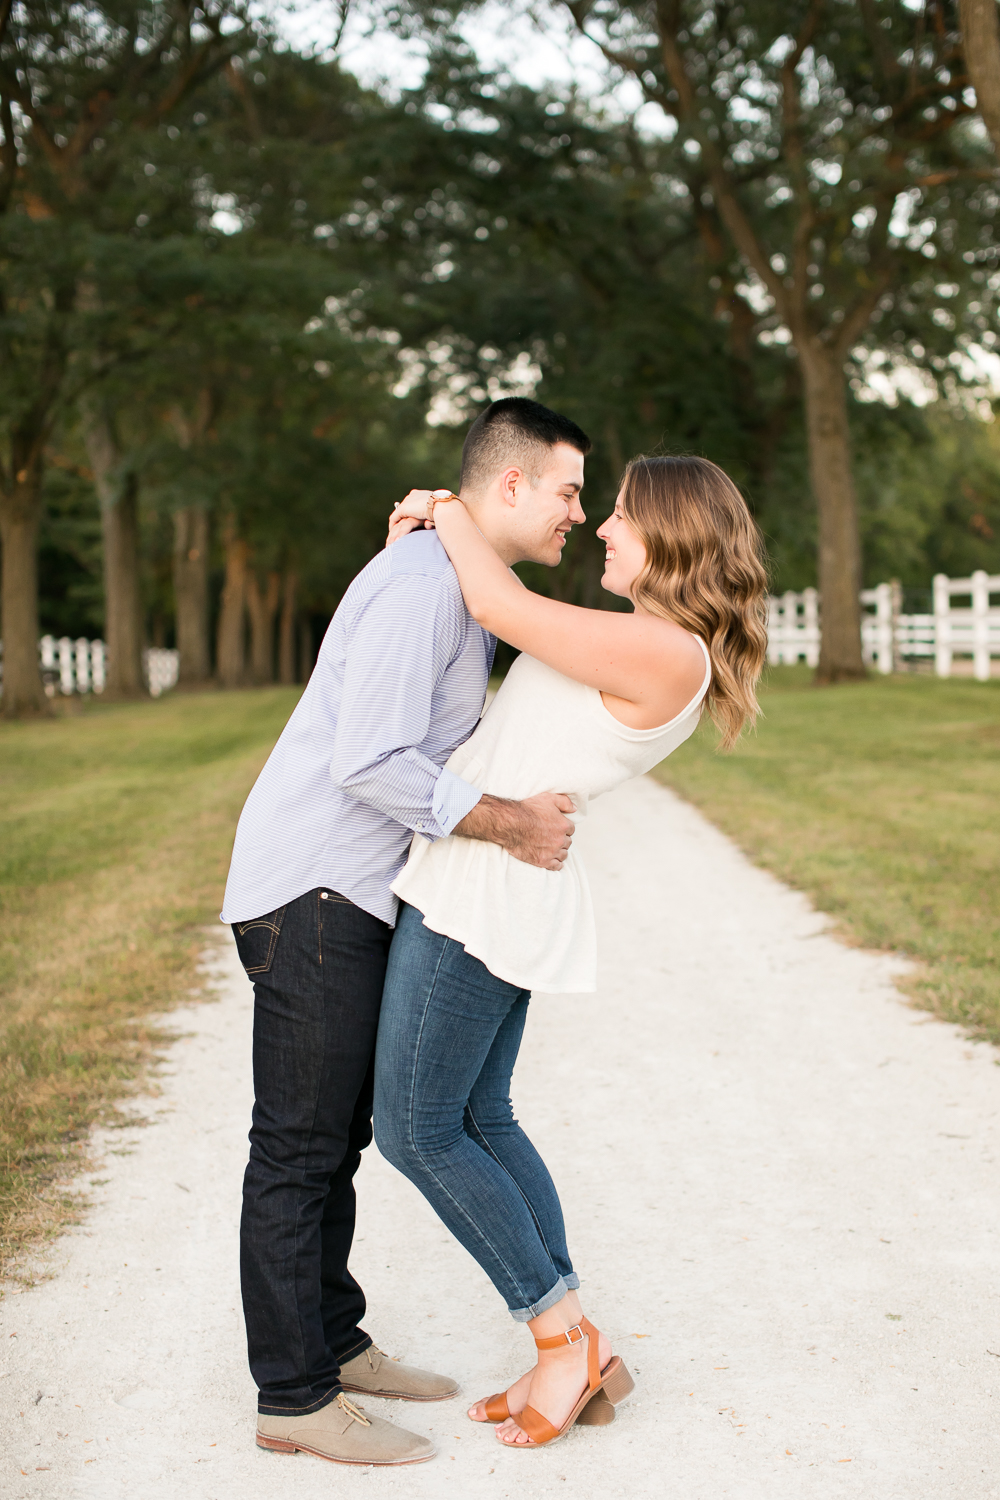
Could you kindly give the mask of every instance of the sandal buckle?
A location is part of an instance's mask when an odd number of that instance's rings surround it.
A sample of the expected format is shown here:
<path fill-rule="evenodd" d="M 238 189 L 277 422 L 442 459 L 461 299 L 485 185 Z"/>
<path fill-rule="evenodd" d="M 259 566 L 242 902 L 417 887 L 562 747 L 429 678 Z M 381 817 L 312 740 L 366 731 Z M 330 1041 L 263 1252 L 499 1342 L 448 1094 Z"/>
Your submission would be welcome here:
<path fill-rule="evenodd" d="M 575 1345 L 582 1341 L 586 1337 L 580 1325 L 578 1324 L 565 1331 L 565 1338 L 568 1344 Z M 577 1338 L 572 1337 L 573 1333 L 577 1335 Z"/>

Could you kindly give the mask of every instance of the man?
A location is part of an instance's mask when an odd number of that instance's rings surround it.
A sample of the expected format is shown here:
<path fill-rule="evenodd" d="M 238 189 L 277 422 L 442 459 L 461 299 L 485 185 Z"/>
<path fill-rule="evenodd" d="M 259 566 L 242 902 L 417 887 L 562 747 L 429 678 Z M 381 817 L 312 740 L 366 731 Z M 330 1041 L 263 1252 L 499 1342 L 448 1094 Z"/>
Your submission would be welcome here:
<path fill-rule="evenodd" d="M 241 1231 L 241 1276 L 250 1365 L 259 1390 L 257 1443 L 281 1451 L 305 1450 L 334 1461 L 382 1465 L 420 1462 L 434 1455 L 429 1441 L 358 1409 L 345 1391 L 429 1402 L 457 1394 L 454 1381 L 386 1359 L 361 1327 L 365 1297 L 347 1267 L 355 1223 L 354 1175 L 372 1135 L 373 1056 L 386 961 L 398 904 L 389 887 L 404 862 L 414 830 L 432 841 L 452 833 L 502 844 L 515 858 L 558 870 L 572 838 L 569 798 L 547 793 L 518 803 L 481 794 L 442 766 L 474 728 L 482 709 L 496 642 L 468 615 L 453 568 L 433 531 L 418 530 L 377 556 L 350 585 L 327 632 L 311 679 L 246 803 L 237 830 L 222 919 L 232 923 L 241 960 L 256 989 L 253 1054 L 255 1097 Z M 501 557 L 556 565 L 570 528 L 585 519 L 579 500 L 589 439 L 573 422 L 532 401 L 516 398 L 493 403 L 472 425 L 463 450 L 463 497 Z"/>

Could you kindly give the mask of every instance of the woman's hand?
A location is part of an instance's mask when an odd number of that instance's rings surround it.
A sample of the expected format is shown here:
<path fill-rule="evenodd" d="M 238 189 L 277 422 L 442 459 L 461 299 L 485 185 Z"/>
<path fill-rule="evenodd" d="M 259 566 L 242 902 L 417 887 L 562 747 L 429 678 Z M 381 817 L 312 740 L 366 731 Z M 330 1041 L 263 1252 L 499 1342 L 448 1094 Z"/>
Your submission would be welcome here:
<path fill-rule="evenodd" d="M 411 490 L 403 501 L 396 503 L 390 519 L 387 547 L 400 538 L 416 528 L 435 529 L 434 506 L 444 501 L 456 502 L 460 498 L 447 488 L 433 491 Z"/>
<path fill-rule="evenodd" d="M 435 492 L 423 490 L 411 490 L 402 502 L 397 502 L 389 518 L 389 526 L 386 544 L 387 548 L 404 536 L 416 529 L 434 529 L 426 520 L 428 502 Z"/>
<path fill-rule="evenodd" d="M 438 493 L 451 493 L 447 491 L 443 492 L 414 489 L 410 491 L 404 499 L 395 506 L 390 523 L 402 519 L 411 519 L 423 522 L 427 522 L 428 505 L 433 496 Z"/>
<path fill-rule="evenodd" d="M 409 517 L 400 517 L 398 512 L 394 512 L 390 519 L 386 544 L 386 548 L 416 529 L 424 529 L 424 523 Z"/>

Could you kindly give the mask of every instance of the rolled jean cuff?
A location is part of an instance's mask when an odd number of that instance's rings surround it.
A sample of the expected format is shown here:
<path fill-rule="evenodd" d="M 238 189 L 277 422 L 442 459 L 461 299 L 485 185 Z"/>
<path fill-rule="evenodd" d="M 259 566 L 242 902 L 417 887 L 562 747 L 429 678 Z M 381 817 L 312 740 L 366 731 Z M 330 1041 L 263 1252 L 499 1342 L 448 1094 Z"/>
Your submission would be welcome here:
<path fill-rule="evenodd" d="M 509 1309 L 511 1315 L 514 1320 L 521 1323 L 527 1323 L 558 1303 L 571 1288 L 570 1282 L 579 1280 L 572 1273 L 567 1280 L 560 1276 L 552 1289 L 543 1296 L 535 1303 L 525 1308 L 515 1309 Z"/>
<path fill-rule="evenodd" d="M 567 1291 L 577 1291 L 580 1287 L 580 1279 L 578 1273 L 572 1272 L 563 1277 L 563 1281 Z"/>

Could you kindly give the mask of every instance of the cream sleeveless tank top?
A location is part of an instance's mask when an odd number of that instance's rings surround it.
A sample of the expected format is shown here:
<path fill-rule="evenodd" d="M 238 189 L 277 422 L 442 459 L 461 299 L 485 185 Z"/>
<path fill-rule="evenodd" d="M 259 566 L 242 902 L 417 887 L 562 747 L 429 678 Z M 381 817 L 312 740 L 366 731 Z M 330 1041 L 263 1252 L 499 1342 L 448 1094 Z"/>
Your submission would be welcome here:
<path fill-rule="evenodd" d="M 461 943 L 496 976 L 521 988 L 551 993 L 582 993 L 596 990 L 596 930 L 587 876 L 574 845 L 561 871 L 552 873 L 519 861 L 498 845 L 452 835 L 432 843 L 415 833 L 406 865 L 391 887 L 397 896 L 423 913 L 424 925 Z M 710 654 L 699 639 L 706 661 L 705 677 L 696 695 L 680 714 L 664 726 L 642 731 L 619 723 L 606 708 L 598 690 L 576 682 L 527 655 L 519 656 L 473 734 L 448 760 L 447 769 L 487 794 L 519 800 L 547 791 L 569 793 L 580 815 L 585 814 L 589 800 L 658 764 L 694 732 L 711 678 Z"/>

